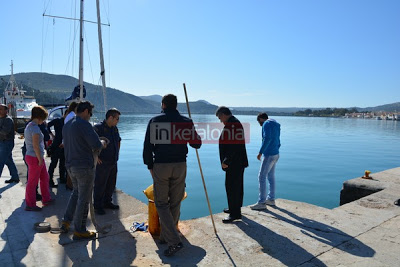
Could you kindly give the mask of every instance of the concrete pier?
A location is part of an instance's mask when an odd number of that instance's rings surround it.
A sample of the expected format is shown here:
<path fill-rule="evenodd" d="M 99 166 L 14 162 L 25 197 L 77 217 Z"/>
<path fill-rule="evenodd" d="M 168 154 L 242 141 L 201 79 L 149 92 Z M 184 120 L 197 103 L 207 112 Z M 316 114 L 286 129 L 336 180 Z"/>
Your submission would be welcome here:
<path fill-rule="evenodd" d="M 63 186 L 51 190 L 56 201 L 54 205 L 45 207 L 41 212 L 24 212 L 24 202 L 26 175 L 26 170 L 20 150 L 23 140 L 16 138 L 16 145 L 13 153 L 22 182 L 15 184 L 5 184 L 4 181 L 10 177 L 6 166 L 0 181 L 0 266 L 186 266 L 373 266 L 400 266 L 400 208 L 392 203 L 400 197 L 400 168 L 370 174 L 375 180 L 354 179 L 354 183 L 361 183 L 366 188 L 372 183 L 380 189 L 375 192 L 332 210 L 304 203 L 278 199 L 276 207 L 270 207 L 265 211 L 253 211 L 248 207 L 242 208 L 243 220 L 230 224 L 222 224 L 221 220 L 226 214 L 220 213 L 214 215 L 219 236 L 215 236 L 210 218 L 206 217 L 192 220 L 181 221 L 179 226 L 182 233 L 185 248 L 170 258 L 162 256 L 166 245 L 160 245 L 149 233 L 128 231 L 133 222 L 143 222 L 147 220 L 147 205 L 120 191 L 115 192 L 115 200 L 122 208 L 117 211 L 107 210 L 107 214 L 96 218 L 99 224 L 112 223 L 113 227 L 111 232 L 92 241 L 72 241 L 72 232 L 65 234 L 37 233 L 33 227 L 34 223 L 45 221 L 57 227 L 62 218 L 70 192 Z M 57 169 L 54 177 L 58 177 Z M 349 187 L 353 181 L 348 181 Z M 91 224 L 90 229 L 95 230 Z"/>

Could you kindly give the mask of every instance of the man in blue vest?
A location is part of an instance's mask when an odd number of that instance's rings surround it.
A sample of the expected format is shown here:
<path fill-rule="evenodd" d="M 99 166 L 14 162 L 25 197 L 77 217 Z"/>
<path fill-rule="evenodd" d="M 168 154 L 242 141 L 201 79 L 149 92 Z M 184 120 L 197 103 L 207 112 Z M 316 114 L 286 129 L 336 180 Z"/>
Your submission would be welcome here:
<path fill-rule="evenodd" d="M 257 157 L 258 160 L 261 160 L 261 167 L 259 173 L 259 195 L 258 202 L 250 207 L 253 210 L 266 210 L 266 205 L 275 206 L 275 170 L 276 164 L 279 158 L 279 149 L 281 145 L 280 140 L 280 124 L 273 119 L 269 119 L 267 113 L 261 113 L 257 116 L 257 120 L 262 128 L 262 144 Z M 267 196 L 266 187 L 266 180 L 268 180 L 269 187 L 269 191 Z"/>
<path fill-rule="evenodd" d="M 115 189 L 117 176 L 117 163 L 119 156 L 120 144 L 121 140 L 117 126 L 121 113 L 117 109 L 113 108 L 107 111 L 105 120 L 101 123 L 95 125 L 94 129 L 100 138 L 108 140 L 107 148 L 102 150 L 98 158 L 94 188 L 94 206 L 96 214 L 101 215 L 105 214 L 105 209 L 119 209 L 118 205 L 112 203 L 112 196 Z"/>

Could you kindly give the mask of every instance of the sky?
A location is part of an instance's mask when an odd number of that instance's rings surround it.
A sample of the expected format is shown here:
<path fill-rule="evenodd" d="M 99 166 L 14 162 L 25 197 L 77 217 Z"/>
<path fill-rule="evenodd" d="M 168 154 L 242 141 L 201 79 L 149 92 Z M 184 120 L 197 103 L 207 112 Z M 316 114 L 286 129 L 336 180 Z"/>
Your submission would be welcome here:
<path fill-rule="evenodd" d="M 156 94 L 163 95 L 170 93 L 177 94 L 179 102 L 185 102 L 182 83 L 186 83 L 189 101 L 204 99 L 216 105 L 270 107 L 367 107 L 400 102 L 400 0 L 394 0 L 182 0 L 101 0 L 102 22 L 111 25 L 102 27 L 107 86 L 139 96 Z M 2 35 L 0 43 L 0 75 L 10 75 L 10 62 L 14 61 L 14 73 L 27 72 L 44 72 L 78 77 L 78 23 L 74 21 L 44 17 L 43 13 L 56 16 L 79 18 L 80 0 L 0 0 L 0 31 Z M 100 66 L 96 24 L 85 23 L 84 81 L 100 85 Z M 84 0 L 85 20 L 96 21 L 96 0 Z"/>

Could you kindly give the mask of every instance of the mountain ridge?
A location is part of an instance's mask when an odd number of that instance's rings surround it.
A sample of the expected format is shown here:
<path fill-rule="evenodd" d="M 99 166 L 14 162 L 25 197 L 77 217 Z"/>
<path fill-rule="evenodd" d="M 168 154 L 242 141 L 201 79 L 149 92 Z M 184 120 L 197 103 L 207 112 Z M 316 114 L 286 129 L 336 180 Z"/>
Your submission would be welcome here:
<path fill-rule="evenodd" d="M 28 72 L 14 74 L 18 84 L 22 84 L 27 91 L 28 95 L 34 92 L 39 104 L 53 104 L 51 103 L 45 103 L 45 101 L 58 104 L 70 95 L 73 89 L 78 83 L 77 79 L 68 75 L 56 74 L 51 74 L 43 72 Z M 115 89 L 116 88 L 106 87 L 107 107 L 117 107 L 121 112 L 140 113 L 159 113 L 162 95 L 138 96 Z M 260 112 L 266 112 L 272 115 L 291 115 L 298 111 L 303 111 L 307 109 L 316 110 L 325 108 L 289 107 L 230 107 L 234 114 L 256 114 Z M 104 109 L 102 90 L 101 85 L 94 85 L 85 81 L 84 83 L 87 93 L 86 98 L 90 100 L 95 106 L 96 110 L 103 111 Z M 218 106 L 210 103 L 206 99 L 190 102 L 191 112 L 195 114 L 214 114 Z M 366 108 L 354 107 L 359 111 L 363 112 L 368 111 L 382 111 L 391 112 L 400 111 L 400 101 L 394 103 L 381 105 L 373 107 L 364 107 Z M 3 75 L 0 85 L 0 92 L 4 89 L 9 79 L 10 75 Z M 178 103 L 178 110 L 183 113 L 187 113 L 186 103 Z"/>

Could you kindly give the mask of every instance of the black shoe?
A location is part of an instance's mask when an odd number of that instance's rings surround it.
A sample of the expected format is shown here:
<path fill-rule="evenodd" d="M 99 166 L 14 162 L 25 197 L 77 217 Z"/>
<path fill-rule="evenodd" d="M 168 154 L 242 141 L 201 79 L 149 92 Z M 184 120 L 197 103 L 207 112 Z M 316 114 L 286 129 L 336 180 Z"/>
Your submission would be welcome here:
<path fill-rule="evenodd" d="M 104 208 L 108 209 L 117 210 L 119 209 L 119 205 L 118 205 L 111 203 L 107 203 L 109 204 L 105 204 L 104 207 Z"/>
<path fill-rule="evenodd" d="M 6 180 L 5 183 L 17 183 L 21 180 L 17 179 L 8 179 L 10 180 Z"/>
<path fill-rule="evenodd" d="M 168 257 L 173 255 L 177 252 L 183 248 L 183 244 L 181 242 L 176 245 L 170 246 L 164 251 L 164 255 Z"/>
<path fill-rule="evenodd" d="M 167 244 L 167 242 L 165 240 L 161 239 L 158 241 L 158 243 L 164 245 L 162 244 Z"/>
<path fill-rule="evenodd" d="M 42 196 L 38 193 L 36 193 L 36 201 L 41 201 L 42 200 Z"/>
<path fill-rule="evenodd" d="M 98 208 L 100 209 L 95 209 L 95 213 L 98 215 L 102 215 L 106 214 L 106 213 L 103 208 Z"/>
<path fill-rule="evenodd" d="M 234 221 L 242 218 L 241 214 L 240 216 L 234 216 L 236 217 L 229 215 L 229 216 L 223 219 L 222 222 L 225 223 L 230 223 Z"/>
<path fill-rule="evenodd" d="M 229 208 L 224 208 L 223 212 L 226 213 L 230 214 L 230 212 Z"/>

